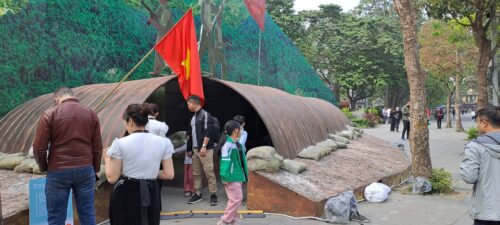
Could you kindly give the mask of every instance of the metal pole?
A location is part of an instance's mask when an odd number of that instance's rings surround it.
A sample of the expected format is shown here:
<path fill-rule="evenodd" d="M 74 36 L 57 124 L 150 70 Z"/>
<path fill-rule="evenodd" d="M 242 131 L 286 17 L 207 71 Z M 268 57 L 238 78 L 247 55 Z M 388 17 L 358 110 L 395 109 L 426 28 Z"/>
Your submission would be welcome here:
<path fill-rule="evenodd" d="M 259 40 L 258 57 L 258 72 L 257 81 L 257 85 L 260 86 L 260 71 L 261 55 L 261 46 L 262 32 L 263 31 L 259 30 Z"/>

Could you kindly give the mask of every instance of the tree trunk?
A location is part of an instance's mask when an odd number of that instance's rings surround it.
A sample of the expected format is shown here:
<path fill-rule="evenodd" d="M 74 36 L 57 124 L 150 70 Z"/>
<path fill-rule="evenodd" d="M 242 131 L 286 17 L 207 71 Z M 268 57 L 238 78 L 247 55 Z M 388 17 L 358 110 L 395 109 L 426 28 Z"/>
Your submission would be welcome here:
<path fill-rule="evenodd" d="M 478 47 L 479 53 L 479 59 L 477 65 L 477 90 L 478 94 L 476 111 L 479 109 L 483 108 L 487 105 L 488 101 L 488 93 L 487 89 L 488 85 L 487 76 L 488 66 L 491 59 L 491 41 L 487 39 L 487 34 L 483 27 L 483 24 L 476 22 L 472 27 L 474 34 L 474 38 Z"/>
<path fill-rule="evenodd" d="M 340 105 L 340 87 L 337 83 L 337 82 L 334 81 L 333 84 L 333 90 L 335 99 L 338 105 L 339 103 Z"/>
<path fill-rule="evenodd" d="M 447 112 L 446 113 L 446 124 L 445 128 L 452 128 L 451 119 L 451 99 L 454 93 L 453 91 L 452 91 L 448 93 L 446 107 Z"/>
<path fill-rule="evenodd" d="M 350 107 L 350 111 L 355 111 L 356 109 L 356 104 L 357 100 L 354 99 L 356 98 L 348 96 Z"/>
<path fill-rule="evenodd" d="M 455 107 L 455 111 L 457 116 L 456 123 L 456 132 L 460 132 L 464 131 L 464 129 L 461 122 L 461 109 L 460 111 L 462 99 L 461 98 L 461 93 L 462 87 L 461 89 L 462 83 L 462 78 L 461 78 L 463 73 L 462 66 L 461 62 L 460 51 L 456 51 L 456 56 L 458 71 L 455 76 L 455 103 L 454 101 Z"/>
<path fill-rule="evenodd" d="M 425 109 L 426 103 L 426 75 L 420 66 L 418 50 L 418 43 L 416 27 L 416 23 L 417 19 L 416 14 L 415 2 L 411 0 L 394 0 L 395 7 L 400 19 L 403 36 L 405 64 L 405 68 L 407 72 L 410 91 L 410 122 L 411 126 L 410 135 L 410 147 L 412 155 L 412 171 L 414 177 L 421 177 L 430 178 L 432 171 L 432 167 L 429 146 L 429 132 L 427 124 L 427 118 Z"/>
<path fill-rule="evenodd" d="M 456 116 L 456 126 L 455 124 L 456 130 L 457 132 L 461 132 L 465 130 L 464 129 L 461 122 L 461 109 L 462 103 L 461 94 L 461 90 L 462 80 L 459 74 L 457 74 L 455 78 L 456 79 L 455 96 L 455 103 L 454 101 Z"/>

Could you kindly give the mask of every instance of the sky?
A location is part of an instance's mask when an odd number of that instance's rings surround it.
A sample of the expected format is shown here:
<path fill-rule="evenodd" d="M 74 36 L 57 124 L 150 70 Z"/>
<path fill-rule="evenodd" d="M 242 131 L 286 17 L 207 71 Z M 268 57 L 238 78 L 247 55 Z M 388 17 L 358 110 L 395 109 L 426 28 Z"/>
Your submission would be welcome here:
<path fill-rule="evenodd" d="M 346 12 L 354 8 L 354 7 L 358 5 L 359 1 L 360 0 L 295 0 L 294 5 L 294 10 L 297 11 L 308 10 L 312 10 L 319 9 L 318 6 L 322 4 L 336 4 L 341 6 L 344 12 Z"/>

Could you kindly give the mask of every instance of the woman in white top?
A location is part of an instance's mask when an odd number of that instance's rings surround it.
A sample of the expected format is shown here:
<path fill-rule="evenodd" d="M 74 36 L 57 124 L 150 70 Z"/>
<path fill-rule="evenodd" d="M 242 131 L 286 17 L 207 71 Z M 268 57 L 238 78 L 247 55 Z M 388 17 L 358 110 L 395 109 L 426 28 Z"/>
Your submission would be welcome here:
<path fill-rule="evenodd" d="M 154 134 L 160 137 L 168 139 L 166 135 L 168 131 L 168 126 L 163 122 L 156 120 L 156 118 L 159 114 L 159 108 L 157 104 L 153 103 L 149 103 L 148 106 L 148 122 L 145 127 L 148 132 L 152 134 Z M 158 190 L 159 204 L 160 210 L 162 209 L 161 194 L 162 187 L 163 185 L 163 181 L 159 179 L 158 180 Z M 163 168 L 162 165 L 159 166 L 160 170 L 164 169 Z"/>
<path fill-rule="evenodd" d="M 174 172 L 172 160 L 173 146 L 169 140 L 149 133 L 145 128 L 148 121 L 148 109 L 147 104 L 130 104 L 122 116 L 125 121 L 127 132 L 131 135 L 115 140 L 110 148 L 105 155 L 105 169 L 107 180 L 112 184 L 116 184 L 110 200 L 109 216 L 111 225 L 158 225 L 160 221 L 160 208 L 159 203 L 157 179 L 170 180 L 174 178 Z M 158 169 L 161 163 L 163 166 L 163 170 Z"/>
<path fill-rule="evenodd" d="M 146 126 L 146 130 L 148 130 L 150 134 L 151 133 L 161 137 L 165 138 L 168 131 L 168 125 L 166 125 L 166 123 L 156 120 L 156 118 L 159 114 L 159 108 L 157 104 L 153 103 L 149 103 L 148 106 L 149 111 L 148 120 L 149 120 Z"/>

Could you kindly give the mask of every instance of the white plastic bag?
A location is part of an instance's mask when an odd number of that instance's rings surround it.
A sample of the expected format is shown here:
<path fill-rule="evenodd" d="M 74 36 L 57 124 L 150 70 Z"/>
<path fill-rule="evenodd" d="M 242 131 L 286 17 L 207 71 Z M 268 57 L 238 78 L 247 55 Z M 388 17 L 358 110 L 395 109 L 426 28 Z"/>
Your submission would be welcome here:
<path fill-rule="evenodd" d="M 377 203 L 383 202 L 387 199 L 390 192 L 391 192 L 391 188 L 386 185 L 382 183 L 373 183 L 371 184 L 365 188 L 364 193 L 365 198 L 368 202 L 372 202 Z"/>

